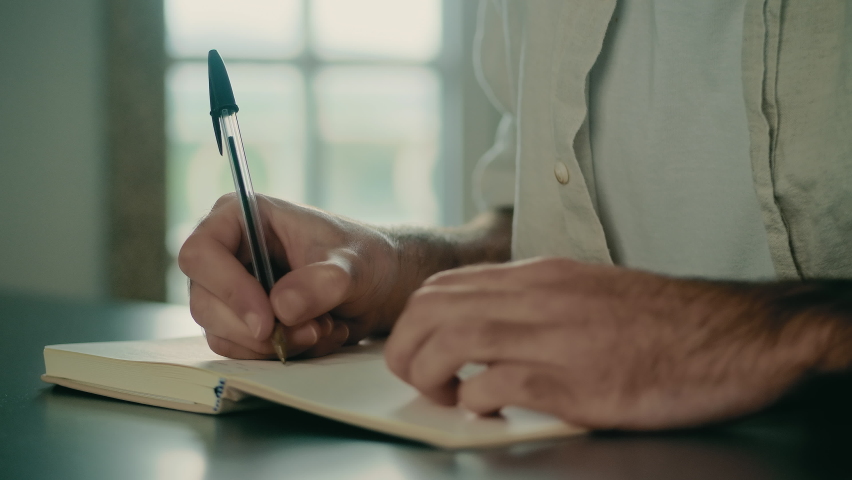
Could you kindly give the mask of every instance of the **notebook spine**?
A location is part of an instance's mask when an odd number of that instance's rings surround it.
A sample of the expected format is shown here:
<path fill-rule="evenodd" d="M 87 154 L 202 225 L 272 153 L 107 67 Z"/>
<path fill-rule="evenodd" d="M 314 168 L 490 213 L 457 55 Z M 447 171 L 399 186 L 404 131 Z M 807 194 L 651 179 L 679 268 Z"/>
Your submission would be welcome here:
<path fill-rule="evenodd" d="M 214 392 L 216 396 L 216 402 L 213 408 L 213 412 L 218 412 L 222 403 L 222 399 L 225 387 L 226 380 L 220 377 L 218 385 L 214 388 Z"/>

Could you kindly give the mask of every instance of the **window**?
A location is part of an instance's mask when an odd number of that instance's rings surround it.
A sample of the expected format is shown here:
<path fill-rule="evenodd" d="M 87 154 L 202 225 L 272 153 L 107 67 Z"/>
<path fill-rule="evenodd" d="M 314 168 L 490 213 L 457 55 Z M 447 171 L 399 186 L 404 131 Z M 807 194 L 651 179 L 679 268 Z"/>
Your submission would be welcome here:
<path fill-rule="evenodd" d="M 458 60 L 462 57 L 447 52 L 447 35 L 455 35 L 445 19 L 452 0 L 272 0 L 164 0 L 169 64 L 166 76 L 167 156 L 167 248 L 173 259 L 187 235 L 220 195 L 234 190 L 226 160 L 220 157 L 213 137 L 207 89 L 206 51 L 217 48 L 228 66 L 240 112 L 241 127 L 255 187 L 257 192 L 312 205 L 371 223 L 443 224 L 457 222 L 461 217 L 461 192 L 447 165 L 448 152 L 460 149 L 448 125 L 458 125 L 452 94 L 458 91 Z M 168 276 L 168 301 L 186 303 L 185 279 L 173 261 Z"/>

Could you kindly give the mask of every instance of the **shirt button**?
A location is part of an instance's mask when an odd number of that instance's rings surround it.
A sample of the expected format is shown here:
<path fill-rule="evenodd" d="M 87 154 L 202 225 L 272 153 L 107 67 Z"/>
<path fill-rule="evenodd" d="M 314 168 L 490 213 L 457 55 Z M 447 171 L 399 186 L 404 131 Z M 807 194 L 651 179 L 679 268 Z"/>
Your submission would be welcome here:
<path fill-rule="evenodd" d="M 559 183 L 564 185 L 568 183 L 570 179 L 569 171 L 566 165 L 561 162 L 556 162 L 554 169 L 554 173 L 556 178 Z"/>

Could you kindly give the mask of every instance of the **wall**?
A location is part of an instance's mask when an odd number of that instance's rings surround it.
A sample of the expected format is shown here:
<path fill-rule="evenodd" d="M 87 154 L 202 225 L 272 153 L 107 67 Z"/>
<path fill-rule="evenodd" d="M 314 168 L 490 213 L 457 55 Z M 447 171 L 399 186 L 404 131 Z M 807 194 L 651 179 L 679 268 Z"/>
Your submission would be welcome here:
<path fill-rule="evenodd" d="M 0 116 L 0 290 L 34 292 L 66 297 L 99 298 L 105 295 L 105 261 L 101 253 L 105 245 L 104 166 L 105 138 L 103 124 L 105 102 L 102 93 L 104 89 L 101 2 L 97 0 L 44 0 L 10 1 L 0 1 L 0 105 L 2 109 Z"/>

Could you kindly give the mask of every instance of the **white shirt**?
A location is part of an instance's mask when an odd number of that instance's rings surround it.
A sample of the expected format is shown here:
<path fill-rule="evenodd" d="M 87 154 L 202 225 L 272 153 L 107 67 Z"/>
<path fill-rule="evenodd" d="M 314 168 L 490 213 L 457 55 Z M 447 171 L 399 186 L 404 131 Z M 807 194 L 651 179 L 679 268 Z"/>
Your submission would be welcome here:
<path fill-rule="evenodd" d="M 514 205 L 512 257 L 561 256 L 592 263 L 612 263 L 613 257 L 603 225 L 589 131 L 589 75 L 598 60 L 617 1 L 613 0 L 482 0 L 476 48 L 476 70 L 484 89 L 504 117 L 494 147 L 481 159 L 474 173 L 474 185 L 482 207 Z M 845 1 L 794 2 L 779 0 L 745 0 L 741 33 L 741 77 L 749 142 L 750 171 L 739 177 L 743 182 L 751 177 L 777 279 L 852 278 L 852 77 L 852 17 Z M 700 120 L 702 111 L 696 111 L 691 118 Z M 713 103 L 697 102 L 696 108 Z"/>
<path fill-rule="evenodd" d="M 753 280 L 773 278 L 775 274 L 751 172 L 749 135 L 742 79 L 742 49 L 745 0 L 623 0 L 618 2 L 589 80 L 589 131 L 599 214 L 614 263 L 666 274 L 707 278 Z"/>

